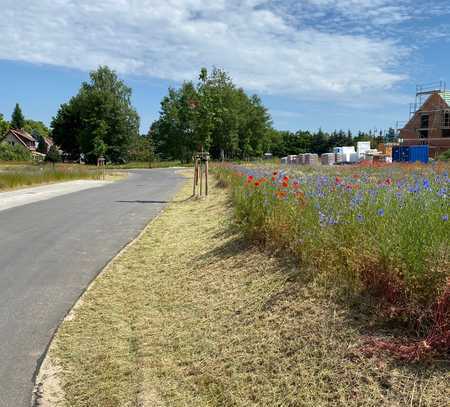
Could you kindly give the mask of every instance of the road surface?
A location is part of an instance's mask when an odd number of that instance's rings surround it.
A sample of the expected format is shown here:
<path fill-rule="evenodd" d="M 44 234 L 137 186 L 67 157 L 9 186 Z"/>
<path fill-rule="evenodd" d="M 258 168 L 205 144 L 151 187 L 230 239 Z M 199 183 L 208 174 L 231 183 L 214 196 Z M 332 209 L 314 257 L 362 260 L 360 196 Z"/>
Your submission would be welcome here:
<path fill-rule="evenodd" d="M 114 255 L 140 232 L 150 219 L 156 216 L 184 181 L 173 169 L 133 170 L 127 179 L 101 187 L 81 191 L 5 210 L 0 211 L 0 407 L 21 407 L 30 405 L 34 376 L 55 330 L 61 321 L 91 281 Z"/>

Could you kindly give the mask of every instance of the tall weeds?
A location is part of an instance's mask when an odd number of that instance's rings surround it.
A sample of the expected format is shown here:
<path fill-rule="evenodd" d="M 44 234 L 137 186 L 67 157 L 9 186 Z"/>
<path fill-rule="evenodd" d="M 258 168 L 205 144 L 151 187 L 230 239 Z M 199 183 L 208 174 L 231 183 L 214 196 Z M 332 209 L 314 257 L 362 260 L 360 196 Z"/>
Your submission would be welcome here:
<path fill-rule="evenodd" d="M 21 166 L 17 168 L 11 167 L 6 169 L 0 170 L 0 191 L 22 187 L 54 182 L 58 182 L 82 179 L 92 179 L 97 177 L 96 171 L 75 166 L 67 165 L 57 165 L 54 169 L 51 165 L 39 166 L 27 165 L 29 166 Z"/>

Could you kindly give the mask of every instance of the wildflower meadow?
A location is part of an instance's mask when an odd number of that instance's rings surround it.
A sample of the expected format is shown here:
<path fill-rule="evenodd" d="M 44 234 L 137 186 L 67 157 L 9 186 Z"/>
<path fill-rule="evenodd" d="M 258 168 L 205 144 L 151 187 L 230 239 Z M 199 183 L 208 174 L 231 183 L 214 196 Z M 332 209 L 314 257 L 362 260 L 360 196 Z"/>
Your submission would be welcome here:
<path fill-rule="evenodd" d="M 280 169 L 269 166 L 243 166 L 225 165 L 216 169 L 219 179 L 230 186 L 235 210 L 236 223 L 247 237 L 296 258 L 305 273 L 310 273 L 332 287 L 341 286 L 353 293 L 368 294 L 376 300 L 378 312 L 381 316 L 398 321 L 416 333 L 417 342 L 413 346 L 401 348 L 406 357 L 417 357 L 429 351 L 447 351 L 450 346 L 450 255 L 449 190 L 450 182 L 448 165 L 412 165 L 389 165 L 378 168 L 361 166 L 327 167 L 287 167 Z"/>

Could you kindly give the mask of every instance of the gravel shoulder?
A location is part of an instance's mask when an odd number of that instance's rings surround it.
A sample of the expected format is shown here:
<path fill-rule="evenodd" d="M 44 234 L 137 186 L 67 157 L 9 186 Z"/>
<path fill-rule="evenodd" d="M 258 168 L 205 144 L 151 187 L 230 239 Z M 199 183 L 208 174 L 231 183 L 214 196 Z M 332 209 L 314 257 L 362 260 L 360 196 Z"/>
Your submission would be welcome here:
<path fill-rule="evenodd" d="M 68 194 L 81 191 L 88 189 L 102 187 L 114 181 L 81 180 L 70 181 L 35 187 L 24 188 L 5 192 L 0 192 L 0 211 L 32 203 L 41 201 Z"/>

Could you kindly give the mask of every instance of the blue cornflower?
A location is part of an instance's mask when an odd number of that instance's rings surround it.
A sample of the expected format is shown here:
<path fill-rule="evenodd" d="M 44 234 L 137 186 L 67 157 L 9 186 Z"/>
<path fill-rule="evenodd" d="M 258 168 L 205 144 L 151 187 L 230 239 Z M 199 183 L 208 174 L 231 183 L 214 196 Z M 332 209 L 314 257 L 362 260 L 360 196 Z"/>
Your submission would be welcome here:
<path fill-rule="evenodd" d="M 448 214 L 442 216 L 442 221 L 447 222 L 449 218 Z"/>
<path fill-rule="evenodd" d="M 364 216 L 362 214 L 358 214 L 356 218 L 358 222 L 362 223 L 364 220 Z"/>
<path fill-rule="evenodd" d="M 430 183 L 428 179 L 424 179 L 423 182 L 423 187 L 426 189 L 431 189 Z"/>
<path fill-rule="evenodd" d="M 447 188 L 440 188 L 438 192 L 437 193 L 439 197 L 445 197 L 447 193 Z"/>
<path fill-rule="evenodd" d="M 385 212 L 384 209 L 378 209 L 377 213 L 379 217 L 380 216 L 384 216 Z"/>

